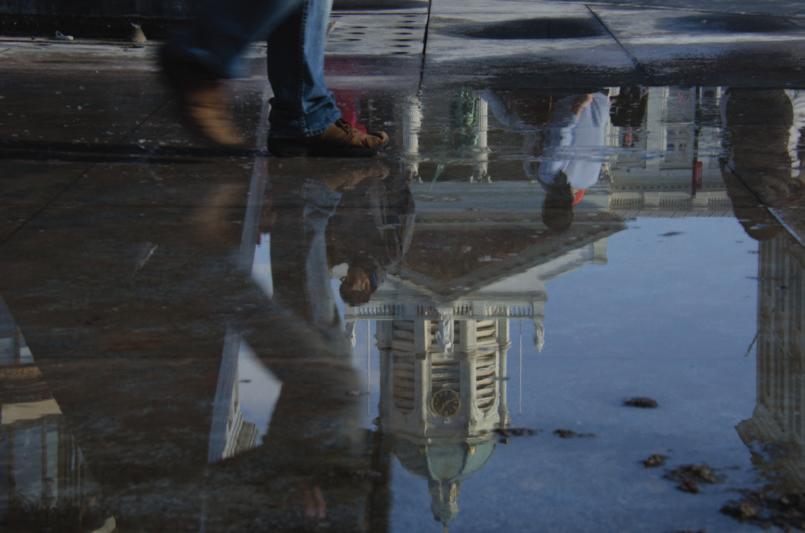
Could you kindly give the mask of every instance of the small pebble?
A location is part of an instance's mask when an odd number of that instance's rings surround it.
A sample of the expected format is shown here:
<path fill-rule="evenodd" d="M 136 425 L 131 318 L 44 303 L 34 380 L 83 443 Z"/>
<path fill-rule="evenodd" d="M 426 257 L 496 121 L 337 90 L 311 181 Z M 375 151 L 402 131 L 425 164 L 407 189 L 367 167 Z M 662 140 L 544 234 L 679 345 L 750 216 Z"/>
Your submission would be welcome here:
<path fill-rule="evenodd" d="M 537 430 L 530 428 L 515 427 L 511 428 L 497 428 L 493 431 L 498 435 L 505 438 L 512 436 L 516 437 L 525 436 L 532 436 L 537 434 Z"/>
<path fill-rule="evenodd" d="M 579 433 L 572 430 L 566 429 L 557 429 L 552 432 L 556 436 L 563 439 L 576 438 L 590 438 L 596 435 L 592 433 Z"/>
<path fill-rule="evenodd" d="M 744 501 L 730 501 L 721 508 L 720 512 L 741 520 L 750 520 L 758 516 L 759 512 L 757 508 L 751 503 Z"/>
<path fill-rule="evenodd" d="M 652 454 L 646 459 L 642 461 L 643 465 L 647 468 L 653 468 L 658 467 L 664 465 L 668 457 L 664 455 L 660 454 Z"/>
<path fill-rule="evenodd" d="M 658 402 L 652 398 L 646 397 L 635 397 L 624 400 L 623 404 L 626 406 L 641 408 L 658 408 Z"/>

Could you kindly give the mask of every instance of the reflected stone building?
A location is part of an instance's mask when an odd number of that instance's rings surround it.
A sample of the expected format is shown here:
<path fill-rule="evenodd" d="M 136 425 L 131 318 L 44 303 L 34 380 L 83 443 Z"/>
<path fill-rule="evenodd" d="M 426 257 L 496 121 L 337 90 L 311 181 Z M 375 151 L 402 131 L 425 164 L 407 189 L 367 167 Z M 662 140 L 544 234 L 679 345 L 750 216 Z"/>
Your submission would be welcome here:
<path fill-rule="evenodd" d="M 805 375 L 805 291 L 803 283 L 805 272 L 805 249 L 784 232 L 771 239 L 760 242 L 757 356 L 757 403 L 751 418 L 738 424 L 737 431 L 747 446 L 757 442 L 765 447 L 767 465 L 770 473 L 785 491 L 801 492 L 805 484 Z"/>
<path fill-rule="evenodd" d="M 461 481 L 484 465 L 493 452 L 495 444 L 492 432 L 495 428 L 508 426 L 509 420 L 506 389 L 506 356 L 510 345 L 508 319 L 484 320 L 425 317 L 420 319 L 384 321 L 378 324 L 377 340 L 381 363 L 381 390 L 380 413 L 382 431 L 393 436 L 393 452 L 407 470 L 427 479 L 434 516 L 444 524 L 449 523 L 458 511 L 458 499 Z"/>
<path fill-rule="evenodd" d="M 719 111 L 723 89 L 716 87 L 684 88 L 663 87 L 652 87 L 645 90 L 645 110 L 640 126 L 635 128 L 626 126 L 614 127 L 610 137 L 610 144 L 618 149 L 610 165 L 609 209 L 624 216 L 731 216 L 731 205 L 721 177 L 720 166 L 722 134 Z"/>
<path fill-rule="evenodd" d="M 589 189 L 577 210 L 606 210 L 624 217 L 643 216 L 731 216 L 731 205 L 721 177 L 722 131 L 720 108 L 725 89 L 720 87 L 681 88 L 667 87 L 611 89 L 612 97 L 621 92 L 628 108 L 629 93 L 639 93 L 636 115 L 606 126 L 608 165 L 604 177 Z M 418 214 L 429 210 L 433 198 L 450 200 L 452 210 L 485 211 L 494 203 L 515 211 L 534 212 L 542 202 L 545 193 L 524 173 L 523 162 L 540 158 L 538 138 L 547 121 L 547 114 L 527 124 L 514 118 L 504 125 L 490 110 L 491 104 L 480 94 L 470 101 L 463 92 L 446 99 L 432 102 L 412 96 L 401 105 L 401 148 L 404 172 L 412 179 Z M 449 109 L 465 108 L 464 121 L 456 121 L 452 115 L 446 118 L 451 130 L 463 130 L 462 142 L 450 142 L 441 129 L 432 131 L 422 125 L 425 108 L 442 115 Z M 534 91 L 531 95 L 519 94 L 508 102 L 534 111 L 557 97 L 549 92 Z"/>
<path fill-rule="evenodd" d="M 216 390 L 209 442 L 208 461 L 212 463 L 221 460 L 226 459 L 253 448 L 259 444 L 258 440 L 262 433 L 255 424 L 245 419 L 240 398 L 240 386 L 241 378 L 239 370 L 239 364 L 244 347 L 239 335 L 229 332 L 225 342 Z"/>
<path fill-rule="evenodd" d="M 460 104 L 469 111 L 460 129 L 472 143 L 446 143 L 443 131 L 429 131 L 423 120 L 423 102 L 417 98 L 406 100 L 401 111 L 403 170 L 410 179 L 418 217 L 413 239 L 399 272 L 389 276 L 366 305 L 346 308 L 345 320 L 353 332 L 357 321 L 374 321 L 380 361 L 380 430 L 391 438 L 393 452 L 405 469 L 427 480 L 433 515 L 446 526 L 458 514 L 461 483 L 484 467 L 496 448 L 495 430 L 511 424 L 507 395 L 511 319 L 533 322 L 533 345 L 537 353 L 551 340 L 544 326 L 548 281 L 586 265 L 606 263 L 608 237 L 626 228 L 622 220 L 631 217 L 733 216 L 732 206 L 720 172 L 721 134 L 719 107 L 723 91 L 718 88 L 650 88 L 632 92 L 641 96 L 639 119 L 632 124 L 613 125 L 606 130 L 608 170 L 575 208 L 573 225 L 562 235 L 547 230 L 539 220 L 546 191 L 523 174 L 523 163 L 541 155 L 528 141 L 542 126 L 501 122 L 484 98 L 425 102 L 442 114 Z M 514 103 L 535 110 L 553 95 L 536 93 L 511 96 Z"/>
<path fill-rule="evenodd" d="M 497 440 L 494 430 L 510 426 L 508 401 L 508 353 L 511 345 L 510 320 L 530 320 L 534 325 L 534 345 L 537 352 L 545 345 L 544 319 L 547 281 L 586 265 L 606 263 L 606 237 L 624 228 L 620 220 L 607 217 L 594 224 L 581 224 L 560 236 L 543 230 L 534 222 L 526 224 L 519 220 L 454 224 L 448 221 L 462 214 L 433 208 L 426 210 L 419 221 L 410 252 L 398 275 L 389 276 L 368 304 L 346 308 L 346 322 L 374 321 L 380 361 L 379 429 L 391 439 L 392 451 L 405 469 L 427 480 L 434 517 L 447 526 L 459 511 L 459 497 L 462 481 L 484 467 L 494 451 Z"/>
<path fill-rule="evenodd" d="M 59 406 L 49 390 L 20 331 L 0 298 L 0 526 L 7 524 L 24 525 L 32 530 L 52 529 L 54 519 L 63 524 L 71 522 L 78 528 L 93 530 L 103 523 L 108 527 L 114 527 L 114 518 L 101 519 L 92 517 L 93 498 L 90 494 L 92 484 L 81 452 L 67 425 Z"/>

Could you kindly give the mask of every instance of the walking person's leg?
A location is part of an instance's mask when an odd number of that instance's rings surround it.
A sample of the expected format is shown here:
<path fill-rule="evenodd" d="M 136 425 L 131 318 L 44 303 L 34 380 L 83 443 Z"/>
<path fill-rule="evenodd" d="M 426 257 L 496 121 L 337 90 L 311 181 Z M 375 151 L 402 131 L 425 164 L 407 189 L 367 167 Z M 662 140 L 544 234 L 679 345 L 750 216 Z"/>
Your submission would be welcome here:
<path fill-rule="evenodd" d="M 223 80 L 236 76 L 238 59 L 253 41 L 266 37 L 269 41 L 269 76 L 275 96 L 272 101 L 270 150 L 276 155 L 371 156 L 388 143 L 388 136 L 384 133 L 362 133 L 342 121 L 334 100 L 324 81 L 324 50 L 326 42 L 326 31 L 332 0 L 230 0 L 225 6 L 218 0 L 206 0 L 199 9 L 199 14 L 192 27 L 180 33 L 162 49 L 160 60 L 163 71 L 177 96 L 186 121 L 190 126 L 207 139 L 222 145 L 238 145 L 242 142 L 233 121 Z"/>
<path fill-rule="evenodd" d="M 165 47 L 172 59 L 192 63 L 208 71 L 211 76 L 221 79 L 238 77 L 237 64 L 240 57 L 251 43 L 268 37 L 282 22 L 288 18 L 303 4 L 305 0 L 230 0 L 224 3 L 219 0 L 203 0 L 198 9 L 192 26 L 178 31 Z"/>
<path fill-rule="evenodd" d="M 162 49 L 160 55 L 161 68 L 178 99 L 186 122 L 202 136 L 216 143 L 226 145 L 240 145 L 241 140 L 233 121 L 229 107 L 229 99 L 222 80 L 236 76 L 238 60 L 249 45 L 256 40 L 265 38 L 301 5 L 304 0 L 231 0 L 225 3 L 218 0 L 203 0 L 198 7 L 197 15 L 191 27 L 178 32 Z"/>
<path fill-rule="evenodd" d="M 332 0 L 305 0 L 279 26 L 268 38 L 267 72 L 274 94 L 270 116 L 271 129 L 268 148 L 275 155 L 366 156 L 374 154 L 388 142 L 387 134 L 380 132 L 363 133 L 343 122 L 334 97 L 327 87 L 324 77 L 324 64 L 327 29 L 332 4 Z"/>
<path fill-rule="evenodd" d="M 319 134 L 341 117 L 334 98 L 324 82 L 324 56 L 326 41 L 326 31 L 332 0 L 306 0 L 293 11 L 268 38 L 267 73 L 274 95 L 271 101 L 270 121 L 272 135 L 291 136 L 307 136 Z"/>

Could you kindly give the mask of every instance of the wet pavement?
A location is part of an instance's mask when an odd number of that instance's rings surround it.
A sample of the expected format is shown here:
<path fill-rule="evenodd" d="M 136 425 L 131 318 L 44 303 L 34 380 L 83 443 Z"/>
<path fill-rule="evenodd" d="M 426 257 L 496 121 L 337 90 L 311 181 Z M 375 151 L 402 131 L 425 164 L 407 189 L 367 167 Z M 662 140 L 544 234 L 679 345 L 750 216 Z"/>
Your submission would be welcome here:
<path fill-rule="evenodd" d="M 329 80 L 348 121 L 389 131 L 393 144 L 382 157 L 366 160 L 274 159 L 264 153 L 269 92 L 256 47 L 247 77 L 232 84 L 239 125 L 257 149 L 232 153 L 200 145 L 180 127 L 149 58 L 154 46 L 0 40 L 0 405 L 0 527 L 4 531 L 532 531 L 732 531 L 805 529 L 802 349 L 805 342 L 802 164 L 805 115 L 803 25 L 795 3 L 747 23 L 737 8 L 720 10 L 715 30 L 702 31 L 701 13 L 619 5 L 521 2 L 434 4 L 428 24 L 427 6 L 413 2 L 379 11 L 358 4 L 336 13 L 329 59 Z"/>

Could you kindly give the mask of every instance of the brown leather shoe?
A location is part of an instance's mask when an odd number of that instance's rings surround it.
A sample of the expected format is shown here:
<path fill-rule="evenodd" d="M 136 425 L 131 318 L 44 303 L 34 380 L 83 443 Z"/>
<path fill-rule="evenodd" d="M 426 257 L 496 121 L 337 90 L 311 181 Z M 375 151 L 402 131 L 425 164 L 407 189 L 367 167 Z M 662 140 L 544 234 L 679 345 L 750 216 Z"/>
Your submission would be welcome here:
<path fill-rule="evenodd" d="M 309 137 L 282 137 L 269 135 L 267 146 L 270 153 L 275 156 L 280 157 L 308 156 L 323 157 L 372 157 L 388 145 L 389 137 L 384 131 L 365 133 L 353 127 L 348 123 L 339 119 L 322 133 L 318 135 Z"/>
<path fill-rule="evenodd" d="M 204 71 L 201 67 L 184 62 L 174 60 L 165 48 L 160 52 L 160 65 L 165 78 L 176 97 L 183 120 L 188 127 L 207 141 L 229 147 L 242 147 L 244 142 L 236 127 L 229 107 L 230 97 L 224 82 Z"/>

